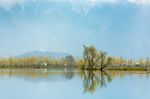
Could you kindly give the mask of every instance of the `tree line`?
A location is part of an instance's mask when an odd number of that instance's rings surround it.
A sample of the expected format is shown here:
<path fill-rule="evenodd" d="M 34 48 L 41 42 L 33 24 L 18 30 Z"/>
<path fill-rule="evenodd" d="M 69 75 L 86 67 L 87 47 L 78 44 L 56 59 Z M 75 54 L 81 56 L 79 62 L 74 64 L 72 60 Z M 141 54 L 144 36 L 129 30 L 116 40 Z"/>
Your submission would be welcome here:
<path fill-rule="evenodd" d="M 59 58 L 45 57 L 41 57 L 35 56 L 19 58 L 13 57 L 6 58 L 2 57 L 0 59 L 0 67 L 71 67 L 69 68 L 73 67 L 83 69 L 98 69 L 102 70 L 106 69 L 109 66 L 149 66 L 150 63 L 149 58 L 143 59 L 138 60 L 126 59 L 122 57 L 117 58 L 117 57 L 108 56 L 106 52 L 101 50 L 100 51 L 96 49 L 93 45 L 89 46 L 85 46 L 84 44 L 83 49 L 83 57 L 81 58 L 76 58 L 71 55 L 69 55 L 63 58 Z"/>

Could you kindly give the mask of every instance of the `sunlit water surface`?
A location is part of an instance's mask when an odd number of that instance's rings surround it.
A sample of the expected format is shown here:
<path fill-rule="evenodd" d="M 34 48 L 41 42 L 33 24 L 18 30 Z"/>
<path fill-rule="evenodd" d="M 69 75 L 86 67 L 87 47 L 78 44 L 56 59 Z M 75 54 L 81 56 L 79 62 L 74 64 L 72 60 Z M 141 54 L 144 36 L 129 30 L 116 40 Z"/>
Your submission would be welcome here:
<path fill-rule="evenodd" d="M 52 70 L 42 69 L 1 69 L 0 72 L 0 99 L 150 99 L 150 77 L 149 73 L 145 72 L 131 71 L 130 72 L 124 71 L 102 71 L 104 72 L 96 71 L 85 71 L 66 69 L 56 69 Z"/>

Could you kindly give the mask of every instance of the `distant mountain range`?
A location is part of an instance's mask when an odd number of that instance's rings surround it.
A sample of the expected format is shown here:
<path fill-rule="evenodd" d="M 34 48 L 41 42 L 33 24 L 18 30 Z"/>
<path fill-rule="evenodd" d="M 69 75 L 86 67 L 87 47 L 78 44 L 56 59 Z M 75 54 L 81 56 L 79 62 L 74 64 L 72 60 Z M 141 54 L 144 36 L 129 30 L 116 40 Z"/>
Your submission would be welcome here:
<path fill-rule="evenodd" d="M 20 58 L 25 57 L 36 56 L 40 56 L 43 57 L 41 56 L 45 57 L 49 57 L 58 58 L 62 58 L 70 54 L 66 53 L 58 52 L 54 52 L 42 51 L 30 51 L 32 52 L 28 52 L 17 56 L 15 56 Z"/>

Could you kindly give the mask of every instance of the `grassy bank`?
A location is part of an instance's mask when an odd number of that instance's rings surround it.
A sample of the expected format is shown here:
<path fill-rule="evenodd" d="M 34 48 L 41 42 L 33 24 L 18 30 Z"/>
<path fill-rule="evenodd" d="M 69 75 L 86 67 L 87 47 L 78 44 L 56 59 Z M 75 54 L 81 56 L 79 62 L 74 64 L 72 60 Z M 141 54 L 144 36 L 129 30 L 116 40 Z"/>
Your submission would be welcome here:
<path fill-rule="evenodd" d="M 137 67 L 129 66 L 125 67 L 121 66 L 115 66 L 113 67 L 108 67 L 105 69 L 110 70 L 120 70 L 131 71 L 129 70 L 134 71 L 132 70 L 139 71 L 147 71 L 149 69 L 146 67 Z"/>
<path fill-rule="evenodd" d="M 0 69 L 53 69 L 57 68 L 61 69 L 68 68 L 73 69 L 77 67 L 75 67 L 71 66 L 73 67 L 68 66 L 60 65 L 62 66 L 58 65 L 54 65 L 46 66 L 35 65 L 37 66 L 32 65 L 34 66 L 23 66 L 15 65 L 17 66 L 13 65 L 15 66 L 9 66 L 5 65 L 7 66 L 0 66 Z"/>
<path fill-rule="evenodd" d="M 47 66 L 33 65 L 28 66 L 14 65 L 7 65 L 3 66 L 0 66 L 0 69 L 6 69 L 4 68 L 9 69 L 27 69 L 25 68 L 31 69 L 35 69 L 33 68 L 38 69 L 53 69 L 58 68 L 62 69 L 67 68 L 74 69 L 89 70 L 100 70 L 100 68 L 98 67 L 90 68 L 86 67 L 88 68 L 80 68 L 81 66 L 74 65 L 74 66 L 59 65 L 53 65 Z M 133 70 L 138 71 L 145 71 L 150 70 L 150 68 L 149 68 L 145 66 L 137 66 L 139 67 L 131 66 L 115 66 L 111 67 L 109 66 L 104 69 L 105 70 L 115 70 L 120 71 L 118 70 L 122 71 L 120 70 L 129 71 L 135 71 Z"/>
<path fill-rule="evenodd" d="M 115 70 L 120 71 L 118 70 L 123 71 L 121 70 L 126 71 L 145 71 L 150 70 L 150 68 L 148 68 L 145 66 L 141 66 L 137 67 L 133 66 L 125 66 L 127 67 L 123 66 L 125 67 L 121 66 L 115 66 L 111 67 L 107 67 L 103 70 Z M 89 68 L 85 68 L 82 70 L 100 70 L 100 68 L 96 67 L 92 68 L 93 69 Z"/>

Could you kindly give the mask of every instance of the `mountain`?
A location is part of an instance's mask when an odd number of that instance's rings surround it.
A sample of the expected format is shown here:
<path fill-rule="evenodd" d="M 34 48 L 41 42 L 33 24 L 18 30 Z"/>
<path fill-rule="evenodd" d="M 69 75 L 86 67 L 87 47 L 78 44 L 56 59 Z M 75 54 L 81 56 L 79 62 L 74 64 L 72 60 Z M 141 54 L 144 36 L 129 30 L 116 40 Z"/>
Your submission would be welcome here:
<path fill-rule="evenodd" d="M 38 56 L 50 57 L 57 58 L 62 58 L 70 54 L 66 53 L 58 52 L 54 52 L 42 51 L 41 51 L 31 51 L 33 52 L 28 52 L 17 56 L 15 56 L 20 58 L 23 57 Z"/>

